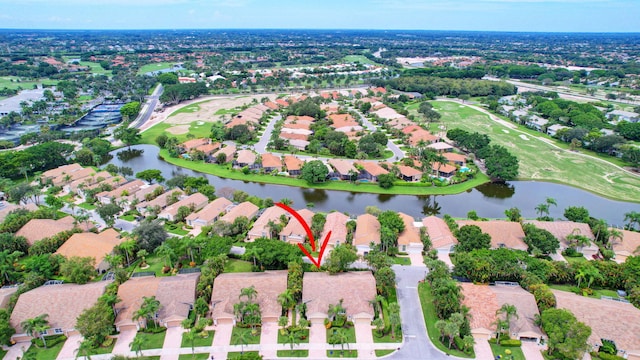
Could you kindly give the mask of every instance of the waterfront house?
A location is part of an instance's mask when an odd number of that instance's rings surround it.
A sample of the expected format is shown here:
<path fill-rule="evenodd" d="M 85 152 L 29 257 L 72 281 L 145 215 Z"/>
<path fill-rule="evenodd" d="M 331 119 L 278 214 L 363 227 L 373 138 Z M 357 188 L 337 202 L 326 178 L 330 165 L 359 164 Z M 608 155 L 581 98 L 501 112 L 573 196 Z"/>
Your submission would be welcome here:
<path fill-rule="evenodd" d="M 233 203 L 224 197 L 220 197 L 209 203 L 203 207 L 200 211 L 190 214 L 186 219 L 187 225 L 194 227 L 199 227 L 212 225 L 216 221 L 220 218 Z"/>
<path fill-rule="evenodd" d="M 365 255 L 372 249 L 371 244 L 377 245 L 380 244 L 380 224 L 377 218 L 370 214 L 362 214 L 356 218 L 356 229 L 354 234 L 353 243 L 359 254 Z"/>

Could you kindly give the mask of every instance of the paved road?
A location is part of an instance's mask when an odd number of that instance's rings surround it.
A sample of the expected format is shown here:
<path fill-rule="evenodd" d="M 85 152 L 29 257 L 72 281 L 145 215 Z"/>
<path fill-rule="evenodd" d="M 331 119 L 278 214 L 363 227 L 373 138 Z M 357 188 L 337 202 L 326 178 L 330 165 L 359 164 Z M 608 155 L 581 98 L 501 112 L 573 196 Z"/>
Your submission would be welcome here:
<path fill-rule="evenodd" d="M 138 117 L 133 123 L 132 121 L 131 127 L 136 128 L 140 128 L 145 122 L 149 120 L 158 103 L 159 98 L 163 91 L 163 87 L 160 83 L 153 92 L 151 96 L 148 98 L 142 113 Z"/>
<path fill-rule="evenodd" d="M 397 161 L 404 158 L 405 154 L 392 140 L 388 140 L 387 148 L 392 151 L 394 155 L 391 161 Z M 354 108 L 353 110 L 359 115 L 365 128 L 372 132 L 378 131 L 378 128 L 372 123 L 361 113 Z"/>
<path fill-rule="evenodd" d="M 395 353 L 388 358 L 393 359 L 401 359 L 405 360 L 418 359 L 458 359 L 455 357 L 446 355 L 434 347 L 428 338 L 417 290 L 417 286 L 419 281 L 424 279 L 427 271 L 426 267 L 422 266 L 406 266 L 394 265 L 392 268 L 396 274 L 397 294 L 398 300 L 401 310 L 402 327 L 405 341 L 403 346 Z"/>
<path fill-rule="evenodd" d="M 276 115 L 270 120 L 265 129 L 258 142 L 254 146 L 255 151 L 261 154 L 266 152 L 266 147 L 269 142 L 274 128 L 276 123 L 282 119 L 281 115 Z"/>

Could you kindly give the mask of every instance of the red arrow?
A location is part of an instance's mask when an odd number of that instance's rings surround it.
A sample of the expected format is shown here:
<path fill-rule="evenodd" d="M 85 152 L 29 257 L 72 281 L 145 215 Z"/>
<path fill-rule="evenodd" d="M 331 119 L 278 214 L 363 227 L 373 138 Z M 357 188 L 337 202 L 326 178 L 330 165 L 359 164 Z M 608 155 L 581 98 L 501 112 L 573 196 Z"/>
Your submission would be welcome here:
<path fill-rule="evenodd" d="M 275 205 L 282 208 L 296 218 L 303 227 L 308 237 L 312 247 L 312 251 L 316 251 L 316 246 L 314 237 L 311 230 L 309 226 L 299 213 L 290 207 L 282 203 L 276 203 Z M 321 247 L 317 260 L 313 258 L 309 251 L 300 243 L 298 243 L 298 246 L 301 250 L 310 260 L 316 267 L 320 268 L 321 264 L 321 260 L 331 235 L 331 231 L 329 231 Z"/>

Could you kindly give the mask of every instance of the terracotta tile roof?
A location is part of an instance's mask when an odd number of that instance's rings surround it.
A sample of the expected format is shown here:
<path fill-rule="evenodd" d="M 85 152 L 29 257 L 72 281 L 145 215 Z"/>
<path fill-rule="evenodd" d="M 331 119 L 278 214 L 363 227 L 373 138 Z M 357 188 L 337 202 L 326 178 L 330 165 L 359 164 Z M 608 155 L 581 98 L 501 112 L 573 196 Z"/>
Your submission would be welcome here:
<path fill-rule="evenodd" d="M 501 247 L 501 244 L 510 249 L 527 250 L 528 246 L 523 241 L 525 235 L 519 222 L 511 222 L 499 220 L 483 221 L 459 220 L 458 223 L 460 227 L 467 225 L 474 225 L 479 226 L 483 233 L 488 233 L 491 237 L 491 247 L 495 249 Z"/>
<path fill-rule="evenodd" d="M 635 254 L 640 254 L 640 233 L 626 230 L 616 229 L 622 233 L 623 237 L 621 241 L 617 239 L 613 241 L 613 248 L 614 252 L 618 255 L 631 256 Z"/>
<path fill-rule="evenodd" d="M 282 126 L 283 128 L 292 129 L 297 129 L 310 130 L 311 124 L 310 122 L 304 121 L 299 121 L 295 123 L 286 123 Z"/>
<path fill-rule="evenodd" d="M 470 322 L 470 327 L 472 331 L 480 329 L 495 330 L 495 325 L 491 325 L 496 319 L 496 310 L 500 308 L 498 301 L 488 285 L 475 285 L 471 283 L 459 283 L 463 294 L 462 304 L 469 308 L 471 317 Z"/>
<path fill-rule="evenodd" d="M 208 144 L 212 141 L 211 140 L 207 138 L 201 138 L 197 139 L 194 139 L 188 140 L 183 143 L 182 142 L 182 146 L 187 152 L 200 146 Z"/>
<path fill-rule="evenodd" d="M 138 191 L 144 186 L 147 185 L 144 181 L 137 179 L 128 182 L 110 191 L 106 192 L 102 192 L 96 195 L 97 197 L 104 198 L 110 198 L 108 199 L 114 198 L 118 199 L 122 197 L 123 192 L 127 192 L 129 196 L 136 193 Z"/>
<path fill-rule="evenodd" d="M 138 202 L 145 201 L 147 195 L 153 194 L 153 192 L 158 188 L 162 188 L 164 191 L 164 188 L 159 184 L 152 184 L 148 185 L 144 184 L 146 185 L 141 186 L 139 190 L 128 196 L 127 196 L 123 198 L 130 202 L 137 198 Z"/>
<path fill-rule="evenodd" d="M 403 165 L 399 165 L 398 168 L 400 170 L 400 174 L 404 176 L 410 177 L 421 176 L 422 174 L 423 173 L 419 170 L 408 166 Z"/>
<path fill-rule="evenodd" d="M 348 127 L 360 127 L 360 124 L 349 114 L 332 114 L 327 117 L 332 121 L 332 123 L 331 127 L 335 128 L 335 129 L 339 128 Z"/>
<path fill-rule="evenodd" d="M 289 105 L 290 104 L 286 101 L 282 99 L 276 99 L 275 101 L 279 106 L 284 107 L 288 107 Z"/>
<path fill-rule="evenodd" d="M 99 297 L 104 293 L 105 288 L 111 281 L 102 281 L 83 285 L 71 284 L 49 285 L 39 287 L 21 294 L 11 315 L 10 319 L 10 323 L 16 330 L 18 335 L 25 332 L 20 325 L 25 320 L 44 314 L 48 314 L 48 321 L 52 329 L 60 328 L 64 331 L 71 330 L 75 328 L 77 317 L 86 309 L 94 305 Z"/>
<path fill-rule="evenodd" d="M 262 157 L 262 167 L 265 168 L 277 168 L 279 171 L 282 166 L 282 162 L 280 158 L 270 153 L 263 153 L 261 157 Z"/>
<path fill-rule="evenodd" d="M 375 114 L 379 117 L 383 119 L 390 119 L 390 120 L 404 117 L 404 116 L 398 113 L 393 109 L 385 106 L 385 107 L 380 108 L 373 112 Z"/>
<path fill-rule="evenodd" d="M 42 177 L 46 179 L 47 178 L 54 178 L 60 176 L 64 173 L 68 174 L 72 172 L 77 171 L 83 168 L 80 164 L 76 163 L 71 163 L 73 164 L 64 165 L 57 168 L 46 171 L 42 174 Z"/>
<path fill-rule="evenodd" d="M 312 134 L 314 132 L 313 131 L 306 129 L 297 129 L 285 127 L 284 126 L 281 130 L 280 136 L 287 134 L 307 135 L 308 136 Z"/>
<path fill-rule="evenodd" d="M 388 171 L 386 170 L 376 163 L 372 162 L 364 162 L 360 161 L 362 162 L 357 162 L 355 163 L 363 167 L 364 171 L 365 171 L 371 175 L 376 177 L 383 174 L 388 174 Z"/>
<path fill-rule="evenodd" d="M 266 102 L 263 104 L 269 108 L 269 109 L 274 110 L 278 110 L 279 108 L 279 107 L 276 103 L 269 101 L 267 102 Z"/>
<path fill-rule="evenodd" d="M 452 173 L 456 171 L 456 167 L 448 164 L 442 164 L 438 162 L 434 162 L 433 164 L 432 162 L 432 170 L 441 172 L 446 173 Z"/>
<path fill-rule="evenodd" d="M 413 217 L 404 213 L 399 212 L 398 214 L 404 222 L 405 228 L 402 232 L 398 234 L 398 245 L 409 245 L 414 244 L 422 245 L 422 240 L 421 242 L 419 231 L 414 225 L 414 221 L 415 221 Z"/>
<path fill-rule="evenodd" d="M 234 207 L 226 214 L 220 218 L 221 221 L 225 221 L 231 223 L 233 223 L 235 219 L 241 216 L 245 216 L 250 220 L 254 218 L 259 210 L 257 206 L 250 202 L 243 202 Z"/>
<path fill-rule="evenodd" d="M 306 141 L 309 137 L 309 135 L 303 134 L 299 134 L 287 132 L 281 132 L 279 136 L 280 138 L 284 139 L 295 140 L 299 140 Z"/>
<path fill-rule="evenodd" d="M 142 202 L 137 205 L 137 209 L 143 209 L 149 207 L 159 206 L 161 209 L 166 207 L 168 199 L 172 196 L 172 194 L 177 192 L 178 196 L 184 195 L 184 192 L 178 188 L 167 190 L 167 191 L 155 198 L 147 202 L 147 201 Z"/>
<path fill-rule="evenodd" d="M 289 115 L 285 120 L 285 124 L 290 124 L 294 122 L 299 123 L 301 122 L 306 123 L 313 123 L 316 119 L 310 116 L 303 116 Z"/>
<path fill-rule="evenodd" d="M 61 232 L 71 230 L 74 228 L 74 218 L 70 216 L 65 217 L 57 220 L 49 219 L 32 219 L 19 230 L 16 232 L 15 236 L 22 236 L 26 238 L 29 245 L 33 245 L 37 241 L 41 240 L 44 238 L 53 236 Z"/>
<path fill-rule="evenodd" d="M 209 155 L 220 149 L 222 143 L 216 142 L 213 143 L 205 144 L 206 145 L 201 145 L 196 147 L 195 150 L 201 151 L 207 155 Z"/>
<path fill-rule="evenodd" d="M 225 154 L 228 162 L 229 161 L 233 158 L 233 157 L 236 151 L 236 147 L 232 145 L 228 145 L 230 146 L 226 146 L 216 152 L 213 156 L 217 158 L 218 155 L 221 154 Z"/>
<path fill-rule="evenodd" d="M 346 225 L 346 224 L 350 219 L 348 216 L 340 212 L 332 212 L 326 215 L 326 220 L 320 240 L 316 239 L 318 241 L 322 242 L 325 238 L 329 231 L 331 231 L 331 237 L 328 243 L 335 246 L 337 243 L 342 244 L 346 243 L 346 239 L 348 231 Z"/>
<path fill-rule="evenodd" d="M 357 174 L 357 170 L 350 161 L 339 159 L 330 159 L 329 161 L 328 159 L 328 164 L 332 166 L 336 171 L 338 173 L 341 175 L 347 176 L 351 170 L 352 171 Z"/>
<path fill-rule="evenodd" d="M 81 257 L 90 257 L 94 259 L 97 268 L 106 256 L 112 252 L 115 247 L 127 239 L 120 238 L 120 234 L 111 227 L 99 234 L 89 232 L 85 233 L 77 233 L 71 236 L 55 253 L 68 258 L 76 256 Z"/>
<path fill-rule="evenodd" d="M 422 141 L 429 143 L 430 142 L 435 142 L 441 139 L 437 136 L 433 135 L 429 132 L 425 130 L 419 130 L 411 133 L 410 136 L 409 141 L 410 145 L 415 146 L 416 146 Z"/>
<path fill-rule="evenodd" d="M 341 298 L 348 317 L 364 317 L 373 319 L 374 311 L 369 301 L 374 299 L 376 295 L 376 285 L 374 277 L 370 271 L 359 271 L 357 272 L 349 272 L 330 275 L 325 272 L 305 272 L 303 279 L 303 288 L 302 301 L 307 304 L 307 316 L 313 318 L 326 318 L 328 309 L 330 304 L 338 304 Z"/>
<path fill-rule="evenodd" d="M 524 337 L 539 338 L 543 336 L 542 330 L 534 324 L 536 316 L 540 314 L 535 300 L 533 295 L 519 286 L 508 286 L 499 285 L 495 286 L 489 286 L 491 291 L 495 294 L 499 307 L 505 304 L 515 305 L 517 309 L 518 318 L 513 317 L 510 321 L 510 329 L 512 333 L 518 333 L 520 337 Z"/>
<path fill-rule="evenodd" d="M 271 221 L 279 224 L 281 215 L 287 216 L 287 212 L 281 208 L 277 206 L 273 206 L 264 210 L 264 211 L 258 218 L 254 223 L 252 228 L 249 230 L 248 235 L 249 239 L 252 240 L 263 237 L 270 238 L 270 231 L 267 225 Z"/>
<path fill-rule="evenodd" d="M 239 118 L 235 118 L 225 124 L 225 128 L 229 129 L 239 125 L 246 125 L 252 131 L 254 127 L 254 123 L 258 121 L 254 119 L 245 118 L 247 119 Z"/>
<path fill-rule="evenodd" d="M 66 174 L 62 174 L 52 180 L 54 185 L 59 185 L 67 183 L 88 177 L 97 172 L 92 168 L 84 168 Z M 67 181 L 67 175 L 70 178 Z"/>
<path fill-rule="evenodd" d="M 247 164 L 252 165 L 255 163 L 256 159 L 256 155 L 253 151 L 249 150 L 240 150 L 237 155 L 236 162 L 242 164 Z"/>
<path fill-rule="evenodd" d="M 191 214 L 185 219 L 188 221 L 192 221 L 199 220 L 208 224 L 216 218 L 223 212 L 231 205 L 233 204 L 231 201 L 223 197 L 220 197 L 209 203 L 203 207 L 200 211 Z"/>
<path fill-rule="evenodd" d="M 593 241 L 595 238 L 588 224 L 569 221 L 548 221 L 526 220 L 525 223 L 533 224 L 535 227 L 549 231 L 554 236 L 560 241 L 561 249 L 566 249 L 569 245 L 566 237 L 575 232 L 576 234 L 584 236 Z"/>
<path fill-rule="evenodd" d="M 416 131 L 423 131 L 425 130 L 418 125 L 412 124 L 414 125 L 410 125 L 404 128 L 403 128 L 401 132 L 404 134 L 409 134 Z"/>
<path fill-rule="evenodd" d="M 213 285 L 211 300 L 213 309 L 212 314 L 212 319 L 223 318 L 231 319 L 235 317 L 233 305 L 241 301 L 239 297 L 241 289 L 254 286 L 257 292 L 256 302 L 259 304 L 263 318 L 268 317 L 277 319 L 281 314 L 282 308 L 277 301 L 278 295 L 285 291 L 287 287 L 287 280 L 288 272 L 286 270 L 272 271 L 245 273 L 224 273 L 215 278 Z"/>
<path fill-rule="evenodd" d="M 180 274 L 176 276 L 162 277 L 158 286 L 157 292 L 155 296 L 161 305 L 158 312 L 158 317 L 161 322 L 172 321 L 181 321 L 185 319 L 189 316 L 190 308 L 195 302 L 196 288 L 200 273 L 193 273 L 191 274 Z"/>
<path fill-rule="evenodd" d="M 467 157 L 465 155 L 461 154 L 454 153 L 448 152 L 449 153 L 444 153 L 443 156 L 450 162 L 463 162 L 463 163 L 467 161 Z"/>
<path fill-rule="evenodd" d="M 301 223 L 292 217 L 288 223 L 280 233 L 281 238 L 285 241 L 290 241 L 303 242 L 307 235 Z M 298 211 L 298 212 L 306 222 L 310 226 L 314 213 L 306 208 Z M 282 238 L 285 235 L 286 239 Z"/>
<path fill-rule="evenodd" d="M 356 222 L 356 229 L 354 234 L 353 243 L 354 246 L 368 246 L 372 242 L 376 244 L 380 244 L 380 224 L 375 216 L 368 214 L 363 214 L 358 216 Z"/>
<path fill-rule="evenodd" d="M 422 221 L 427 230 L 427 233 L 432 243 L 432 247 L 436 249 L 441 248 L 445 248 L 449 249 L 453 245 L 459 243 L 443 219 L 441 219 L 435 216 L 430 216 L 426 217 Z"/>
<path fill-rule="evenodd" d="M 172 217 L 176 215 L 180 207 L 185 206 L 191 208 L 192 206 L 196 210 L 198 210 L 205 206 L 209 202 L 207 197 L 201 193 L 197 192 L 197 193 L 192 194 L 185 198 L 173 204 L 168 206 L 161 212 L 160 217 L 165 217 L 168 215 Z"/>
<path fill-rule="evenodd" d="M 79 186 L 82 184 L 88 186 L 99 182 L 99 179 L 104 180 L 112 177 L 112 175 L 106 171 L 101 171 L 92 175 L 79 179 L 73 181 L 68 184 L 70 191 L 77 191 Z"/>
<path fill-rule="evenodd" d="M 97 188 L 103 185 L 109 185 L 113 188 L 118 186 L 127 182 L 128 181 L 121 176 L 111 176 L 109 177 L 104 179 L 104 180 L 85 187 L 86 190 L 89 190 Z"/>
<path fill-rule="evenodd" d="M 453 149 L 453 146 L 450 145 L 444 142 L 437 142 L 427 145 L 428 148 L 431 148 L 435 150 L 448 150 Z"/>
<path fill-rule="evenodd" d="M 301 170 L 302 166 L 304 163 L 303 161 L 296 157 L 291 155 L 286 155 L 284 158 L 285 167 L 286 167 L 288 171 L 292 171 Z"/>
<path fill-rule="evenodd" d="M 556 297 L 557 307 L 569 310 L 575 315 L 578 320 L 591 327 L 592 333 L 588 342 L 591 344 L 601 344 L 600 339 L 604 338 L 615 341 L 618 349 L 627 351 L 640 352 L 640 309 L 636 308 L 631 304 L 610 300 L 590 298 L 581 296 L 568 292 L 556 290 L 551 290 Z"/>
<path fill-rule="evenodd" d="M 17 209 L 25 209 L 30 211 L 34 211 L 38 210 L 38 206 L 33 203 L 29 203 L 25 205 L 18 205 L 6 202 L 7 201 L 0 201 L 0 222 L 4 221 L 4 220 L 9 213 Z"/>
<path fill-rule="evenodd" d="M 145 277 L 134 277 L 121 284 L 118 288 L 118 297 L 122 300 L 115 305 L 115 307 L 118 315 L 115 320 L 115 324 L 117 327 L 137 324 L 132 319 L 133 315 L 140 307 L 143 302 L 143 297 L 150 297 L 156 295 L 161 278 L 153 276 L 147 276 Z"/>

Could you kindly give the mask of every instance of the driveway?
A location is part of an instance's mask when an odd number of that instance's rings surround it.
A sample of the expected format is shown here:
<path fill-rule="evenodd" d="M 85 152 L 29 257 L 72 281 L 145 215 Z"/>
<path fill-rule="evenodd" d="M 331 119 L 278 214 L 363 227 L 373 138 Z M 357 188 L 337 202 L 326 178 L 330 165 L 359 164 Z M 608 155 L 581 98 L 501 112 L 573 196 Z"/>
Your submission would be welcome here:
<path fill-rule="evenodd" d="M 184 331 L 182 327 L 171 327 L 166 329 L 166 334 L 165 339 L 162 350 L 161 360 L 178 360 L 181 346 L 182 338 L 183 331 Z"/>
<path fill-rule="evenodd" d="M 539 345 L 532 342 L 528 342 L 524 341 L 521 348 L 525 357 L 525 359 L 530 360 L 544 360 L 544 356 L 543 358 L 541 351 L 544 350 L 544 347 Z"/>
<path fill-rule="evenodd" d="M 493 359 L 493 354 L 489 343 L 485 337 L 474 337 L 475 342 L 474 347 L 475 354 L 477 359 Z M 529 360 L 529 358 L 525 356 L 526 359 Z"/>
<path fill-rule="evenodd" d="M 80 344 L 83 340 L 82 335 L 78 334 L 77 335 L 73 335 L 68 338 L 65 342 L 62 348 L 57 357 L 57 360 L 61 360 L 74 359 L 76 358 L 77 349 L 79 348 Z"/>
<path fill-rule="evenodd" d="M 356 323 L 355 328 L 356 342 L 360 348 L 358 356 L 360 358 L 375 358 L 375 349 L 372 332 L 372 326 L 369 324 L 360 323 Z"/>
<path fill-rule="evenodd" d="M 281 115 L 276 115 L 270 120 L 265 129 L 258 142 L 254 146 L 255 151 L 260 154 L 265 153 L 266 151 L 266 147 L 269 141 L 274 128 L 276 122 L 282 119 Z"/>
<path fill-rule="evenodd" d="M 404 344 L 398 351 L 387 358 L 392 359 L 456 359 L 456 357 L 447 355 L 436 349 L 430 341 L 427 335 L 425 323 L 418 295 L 417 286 L 419 281 L 424 279 L 427 271 L 426 267 L 422 266 L 406 266 L 394 265 L 392 268 L 396 274 L 397 295 L 401 311 L 402 328 L 404 333 Z M 485 359 L 478 357 L 477 359 Z"/>
<path fill-rule="evenodd" d="M 277 353 L 276 348 L 278 335 L 279 328 L 277 323 L 273 322 L 266 322 L 262 324 L 261 331 L 260 346 L 261 350 L 260 353 L 263 357 L 268 359 L 277 357 Z"/>
<path fill-rule="evenodd" d="M 130 343 L 132 342 L 136 335 L 137 331 L 132 330 L 128 331 L 124 331 L 119 334 L 116 343 L 112 352 L 114 354 L 118 354 L 127 355 L 131 351 L 130 347 Z"/>
<path fill-rule="evenodd" d="M 212 345 L 220 350 L 212 351 L 210 355 L 217 359 L 227 359 L 227 351 L 225 350 L 230 344 L 233 327 L 233 324 L 218 324 L 215 328 L 215 333 Z"/>
<path fill-rule="evenodd" d="M 23 357 L 24 352 L 26 352 L 31 345 L 31 342 L 19 342 L 10 347 L 8 352 L 5 355 L 3 359 L 10 360 L 16 360 Z"/>
<path fill-rule="evenodd" d="M 310 328 L 309 340 L 310 342 L 309 359 L 326 358 L 326 350 L 323 346 L 320 350 L 312 345 L 314 344 L 320 344 L 325 345 L 327 344 L 326 333 L 326 329 L 322 323 L 318 323 L 316 324 L 312 324 Z"/>

